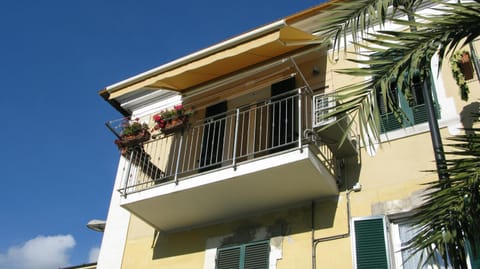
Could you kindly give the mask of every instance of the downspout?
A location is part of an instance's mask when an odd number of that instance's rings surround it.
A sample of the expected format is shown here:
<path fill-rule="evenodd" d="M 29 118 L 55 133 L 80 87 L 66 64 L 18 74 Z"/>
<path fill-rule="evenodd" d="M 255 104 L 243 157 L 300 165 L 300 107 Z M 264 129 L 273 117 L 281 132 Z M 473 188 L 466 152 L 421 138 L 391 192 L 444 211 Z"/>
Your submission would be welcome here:
<path fill-rule="evenodd" d="M 476 76 L 477 74 L 477 78 L 480 82 L 480 68 L 478 59 L 476 53 L 476 51 L 471 41 L 469 44 L 470 52 L 472 57 L 471 58 L 473 59 L 473 63 L 475 70 Z"/>
<path fill-rule="evenodd" d="M 311 218 L 312 234 L 312 269 L 316 269 L 316 248 L 318 244 L 322 242 L 335 240 L 349 237 L 351 232 L 351 226 L 350 221 L 351 217 L 350 202 L 350 193 L 353 191 L 357 192 L 361 190 L 361 185 L 358 183 L 346 192 L 347 204 L 347 232 L 345 233 L 331 236 L 318 238 L 314 238 L 315 226 L 315 204 L 313 200 L 311 208 L 312 209 Z"/>
<path fill-rule="evenodd" d="M 422 82 L 420 74 L 415 74 L 413 80 L 413 88 L 421 89 L 424 97 L 426 111 L 427 113 L 427 117 L 435 159 L 438 177 L 439 181 L 443 181 L 448 180 L 449 176 L 448 176 L 446 160 L 437 119 L 436 120 L 435 110 L 430 84 L 428 83 L 429 75 L 425 76 Z"/>

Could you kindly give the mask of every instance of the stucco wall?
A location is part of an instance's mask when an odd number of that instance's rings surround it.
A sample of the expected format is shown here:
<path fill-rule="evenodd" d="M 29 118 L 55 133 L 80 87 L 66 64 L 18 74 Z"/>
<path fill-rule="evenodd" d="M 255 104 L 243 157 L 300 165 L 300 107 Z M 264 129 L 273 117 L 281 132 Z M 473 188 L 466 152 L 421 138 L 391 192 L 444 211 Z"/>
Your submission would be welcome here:
<path fill-rule="evenodd" d="M 217 247 L 233 244 L 239 244 L 259 240 L 273 238 L 280 240 L 279 251 L 282 257 L 275 261 L 278 269 L 295 268 L 311 268 L 312 258 L 312 212 L 314 216 L 314 239 L 346 233 L 349 221 L 347 217 L 346 190 L 358 182 L 363 186 L 361 192 L 351 192 L 351 217 L 361 217 L 379 214 L 391 214 L 409 211 L 419 203 L 418 196 L 424 186 L 420 184 L 437 179 L 436 173 L 424 171 L 436 169 L 429 131 L 425 131 L 390 140 L 376 148 L 374 156 L 362 148 L 359 156 L 345 159 L 341 187 L 342 191 L 338 197 L 315 201 L 313 210 L 310 203 L 298 205 L 259 215 L 251 216 L 194 229 L 167 234 L 159 233 L 133 215 L 130 220 L 122 268 L 211 268 L 211 255 Z M 319 243 L 315 251 L 318 268 L 352 268 L 351 237 Z M 470 87 L 470 100 L 466 102 L 460 100 L 457 88 L 451 76 L 449 64 L 445 62 L 439 79 L 443 83 L 446 96 L 453 99 L 454 109 L 459 112 L 469 107 L 478 110 L 478 102 L 480 91 L 478 80 L 474 79 L 468 82 Z M 349 66 L 341 57 L 338 62 L 327 62 L 328 70 L 325 81 L 336 89 L 353 81 L 343 75 L 334 74 L 328 83 L 328 77 L 333 70 Z M 461 126 L 460 122 L 453 121 L 442 127 L 441 134 L 444 139 L 452 135 L 452 130 Z M 308 70 L 316 64 L 309 63 Z"/>

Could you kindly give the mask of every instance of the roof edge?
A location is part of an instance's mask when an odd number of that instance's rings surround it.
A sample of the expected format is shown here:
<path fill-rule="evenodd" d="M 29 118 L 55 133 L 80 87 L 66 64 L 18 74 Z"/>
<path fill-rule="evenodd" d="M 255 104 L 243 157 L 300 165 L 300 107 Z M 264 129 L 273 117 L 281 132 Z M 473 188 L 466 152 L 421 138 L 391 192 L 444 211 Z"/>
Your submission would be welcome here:
<path fill-rule="evenodd" d="M 301 20 L 306 18 L 307 17 L 312 16 L 312 14 L 317 13 L 320 11 L 324 10 L 329 8 L 338 2 L 342 2 L 346 0 L 331 0 L 325 2 L 321 4 L 305 10 L 299 12 L 289 16 L 284 19 L 287 24 L 290 24 Z"/>
<path fill-rule="evenodd" d="M 127 117 L 131 115 L 131 112 L 123 108 L 120 103 L 119 104 L 116 100 L 110 99 L 110 94 L 106 88 L 103 89 L 98 92 L 98 93 L 101 97 L 113 107 L 124 116 Z"/>

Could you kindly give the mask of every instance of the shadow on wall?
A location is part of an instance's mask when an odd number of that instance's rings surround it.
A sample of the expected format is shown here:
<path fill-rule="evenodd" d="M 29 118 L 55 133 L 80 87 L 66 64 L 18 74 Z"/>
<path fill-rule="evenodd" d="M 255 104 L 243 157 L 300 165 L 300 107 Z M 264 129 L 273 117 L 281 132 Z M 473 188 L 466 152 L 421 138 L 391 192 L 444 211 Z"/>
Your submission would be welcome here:
<path fill-rule="evenodd" d="M 359 155 L 356 155 L 345 158 L 341 161 L 343 167 L 340 167 L 340 174 L 338 175 L 339 191 L 346 191 L 352 189 L 355 184 L 359 182 L 359 178 L 361 169 L 361 163 L 360 161 L 361 157 L 359 152 Z"/>
<path fill-rule="evenodd" d="M 208 249 L 242 244 L 256 241 L 265 240 L 279 236 L 289 236 L 309 232 L 312 230 L 312 208 L 310 203 L 298 207 L 281 210 L 236 221 L 185 231 L 170 233 L 161 233 L 155 232 L 153 247 L 153 255 L 152 259 L 155 260 L 200 252 L 204 252 Z M 332 228 L 338 205 L 338 200 L 336 196 L 331 199 L 317 202 L 315 209 L 316 229 Z"/>
<path fill-rule="evenodd" d="M 338 213 L 342 215 L 345 208 L 344 202 L 339 202 L 338 195 L 324 200 L 315 201 L 314 212 L 312 210 L 311 201 L 305 201 L 305 203 L 266 213 L 227 222 L 189 230 L 168 233 L 156 232 L 154 236 L 153 249 L 153 260 L 157 260 L 189 254 L 205 252 L 208 249 L 242 244 L 254 241 L 266 240 L 273 237 L 282 236 L 292 236 L 296 234 L 311 232 L 312 228 L 312 213 L 314 216 L 315 230 L 319 230 L 333 228 L 335 217 Z M 339 186 L 340 191 L 345 191 L 352 188 L 358 181 L 361 167 L 359 155 L 343 158 L 342 171 Z"/>
<path fill-rule="evenodd" d="M 478 102 L 473 102 L 463 107 L 462 111 L 460 113 L 460 119 L 465 130 L 466 135 L 470 135 L 476 133 L 471 129 L 473 126 L 474 122 L 478 120 L 480 111 L 479 112 L 480 107 L 480 103 Z"/>

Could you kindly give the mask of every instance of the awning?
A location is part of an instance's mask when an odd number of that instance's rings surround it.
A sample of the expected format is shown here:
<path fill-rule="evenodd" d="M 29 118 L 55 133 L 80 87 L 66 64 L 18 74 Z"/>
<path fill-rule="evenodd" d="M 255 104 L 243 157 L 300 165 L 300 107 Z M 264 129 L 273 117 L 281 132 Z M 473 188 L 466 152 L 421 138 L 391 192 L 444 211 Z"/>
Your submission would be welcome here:
<path fill-rule="evenodd" d="M 145 87 L 152 88 L 167 89 L 181 92 L 189 88 L 242 69 L 249 66 L 265 61 L 305 46 L 317 37 L 295 28 L 288 26 L 284 26 L 279 30 L 252 40 L 218 52 L 167 71 L 141 80 L 115 91 L 110 94 L 109 98 L 112 99 Z"/>

